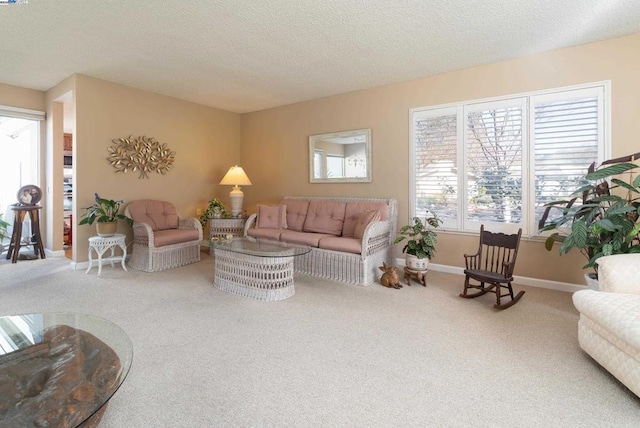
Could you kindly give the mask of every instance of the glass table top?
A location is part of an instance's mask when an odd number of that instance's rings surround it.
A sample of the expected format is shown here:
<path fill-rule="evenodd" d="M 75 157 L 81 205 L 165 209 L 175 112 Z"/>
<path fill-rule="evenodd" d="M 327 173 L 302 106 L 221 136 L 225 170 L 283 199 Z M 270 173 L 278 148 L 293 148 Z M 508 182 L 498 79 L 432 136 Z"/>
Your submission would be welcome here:
<path fill-rule="evenodd" d="M 312 250 L 309 246 L 285 243 L 277 241 L 249 238 L 234 238 L 232 239 L 214 239 L 207 241 L 210 246 L 215 249 L 219 249 L 242 254 L 263 257 L 283 257 L 298 256 L 306 254 Z"/>
<path fill-rule="evenodd" d="M 32 313 L 0 317 L 0 410 L 0 425 L 13 426 L 58 426 L 75 427 L 86 421 L 91 425 L 99 423 L 108 401 L 124 381 L 131 367 L 133 352 L 132 342 L 122 329 L 108 320 L 89 315 L 68 313 Z"/>

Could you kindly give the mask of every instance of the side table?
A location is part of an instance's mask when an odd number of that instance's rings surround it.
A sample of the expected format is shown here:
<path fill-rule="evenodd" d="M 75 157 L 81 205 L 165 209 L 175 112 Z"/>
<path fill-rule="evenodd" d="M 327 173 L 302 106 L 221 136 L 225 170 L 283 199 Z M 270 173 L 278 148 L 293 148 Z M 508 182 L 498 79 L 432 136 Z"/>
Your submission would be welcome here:
<path fill-rule="evenodd" d="M 98 262 L 98 277 L 101 277 L 102 264 L 103 260 L 110 262 L 112 267 L 114 267 L 113 261 L 117 261 L 121 262 L 123 270 L 126 271 L 125 261 L 127 253 L 124 234 L 115 234 L 109 237 L 95 236 L 89 238 L 89 247 L 88 252 L 89 262 L 89 266 L 85 274 L 89 273 L 92 267 L 94 262 Z M 121 248 L 123 253 L 121 256 L 115 256 L 114 251 L 116 246 Z M 111 251 L 111 256 L 103 259 L 103 254 L 110 249 Z M 94 250 L 97 256 L 97 260 L 92 259 Z"/>
<path fill-rule="evenodd" d="M 404 267 L 404 278 L 409 286 L 411 286 L 411 280 L 412 278 L 416 280 L 426 288 L 427 282 L 426 284 L 427 274 L 428 270 L 424 270 L 420 271 L 411 269 L 407 267 Z"/>
<path fill-rule="evenodd" d="M 244 232 L 244 228 L 247 218 L 209 218 L 209 240 L 214 237 L 225 237 L 228 235 L 232 235 L 235 237 L 243 237 Z M 210 254 L 214 255 L 213 248 L 210 248 Z"/>

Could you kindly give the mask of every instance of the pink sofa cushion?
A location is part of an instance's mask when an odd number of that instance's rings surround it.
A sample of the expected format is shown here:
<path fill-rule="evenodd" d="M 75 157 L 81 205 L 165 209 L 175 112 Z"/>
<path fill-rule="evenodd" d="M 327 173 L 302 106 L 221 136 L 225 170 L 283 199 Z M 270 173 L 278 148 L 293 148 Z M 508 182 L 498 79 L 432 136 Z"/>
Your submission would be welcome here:
<path fill-rule="evenodd" d="M 279 240 L 280 236 L 284 229 L 276 228 L 249 228 L 247 231 L 247 235 L 251 237 L 268 239 L 273 240 Z"/>
<path fill-rule="evenodd" d="M 256 228 L 268 228 L 285 229 L 287 228 L 286 209 L 286 205 L 278 205 L 274 206 L 262 205 L 258 204 L 258 208 Z"/>
<path fill-rule="evenodd" d="M 199 239 L 199 235 L 198 230 L 194 229 L 167 229 L 163 230 L 157 230 L 154 234 L 154 243 L 155 247 L 160 247 L 180 243 L 193 241 Z"/>
<path fill-rule="evenodd" d="M 310 200 L 309 207 L 306 219 L 304 223 L 303 230 L 306 232 L 324 233 L 337 236 L 341 235 L 343 227 L 345 215 L 345 203 L 341 202 L 321 200 Z"/>
<path fill-rule="evenodd" d="M 303 226 L 307 215 L 309 204 L 309 200 L 286 199 L 282 202 L 286 207 L 286 212 L 287 228 L 291 230 L 299 231 L 303 231 Z"/>
<path fill-rule="evenodd" d="M 323 249 L 330 250 L 345 252 L 356 254 L 361 254 L 362 250 L 361 240 L 355 238 L 347 237 L 325 237 L 320 240 L 319 244 L 319 248 Z"/>
<path fill-rule="evenodd" d="M 332 235 L 317 233 L 297 232 L 299 231 L 283 230 L 280 236 L 280 241 L 282 241 L 294 244 L 307 245 L 313 247 L 318 247 L 319 242 L 322 238 L 331 237 Z"/>
<path fill-rule="evenodd" d="M 178 227 L 179 216 L 174 206 L 170 202 L 151 200 L 138 200 L 129 204 L 128 209 L 132 219 L 137 223 L 146 223 L 155 231 L 159 230 L 174 229 Z"/>
<path fill-rule="evenodd" d="M 367 212 L 376 210 L 380 212 L 380 220 L 385 221 L 389 219 L 388 206 L 385 202 L 362 202 L 349 202 L 346 204 L 344 225 L 342 232 L 342 236 L 354 236 L 355 228 L 362 214 Z"/>
<path fill-rule="evenodd" d="M 356 224 L 354 232 L 354 238 L 362 238 L 364 234 L 364 231 L 368 225 L 372 222 L 380 220 L 380 212 L 376 210 L 375 211 L 371 211 L 361 214 L 361 215 Z"/>

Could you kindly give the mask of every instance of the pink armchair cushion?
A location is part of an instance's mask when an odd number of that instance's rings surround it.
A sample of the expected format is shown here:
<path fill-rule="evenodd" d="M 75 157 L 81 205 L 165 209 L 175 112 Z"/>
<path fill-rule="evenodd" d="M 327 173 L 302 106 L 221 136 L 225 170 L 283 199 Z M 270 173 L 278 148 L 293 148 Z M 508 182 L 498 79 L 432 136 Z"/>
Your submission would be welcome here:
<path fill-rule="evenodd" d="M 286 212 L 287 228 L 291 230 L 299 231 L 303 231 L 303 226 L 307 215 L 309 204 L 309 200 L 284 199 L 283 203 L 286 207 Z"/>
<path fill-rule="evenodd" d="M 154 232 L 154 243 L 155 247 L 160 247 L 168 245 L 199 240 L 199 235 L 198 230 L 194 229 L 166 229 L 164 230 L 158 230 Z"/>
<path fill-rule="evenodd" d="M 388 205 L 382 202 L 366 202 L 349 202 L 346 204 L 344 225 L 343 227 L 342 236 L 350 237 L 354 235 L 356 225 L 360 219 L 361 215 L 368 212 L 377 210 L 380 214 L 380 220 L 384 221 L 388 220 Z"/>
<path fill-rule="evenodd" d="M 129 204 L 128 209 L 132 219 L 137 223 L 146 223 L 155 231 L 159 230 L 174 229 L 178 228 L 178 223 L 179 217 L 176 209 L 171 203 L 163 201 L 147 200 L 139 200 Z"/>
<path fill-rule="evenodd" d="M 276 206 L 258 205 L 257 221 L 256 228 L 287 229 L 286 206 L 281 204 Z"/>
<path fill-rule="evenodd" d="M 376 210 L 375 211 L 371 211 L 361 214 L 355 227 L 354 234 L 354 238 L 362 238 L 364 234 L 364 231 L 369 224 L 374 221 L 380 221 L 380 212 Z"/>
<path fill-rule="evenodd" d="M 304 223 L 303 230 L 309 232 L 325 233 L 331 235 L 340 236 L 342 232 L 345 215 L 345 208 L 346 204 L 342 202 L 328 201 L 324 200 L 310 200 L 309 207 L 306 219 Z"/>

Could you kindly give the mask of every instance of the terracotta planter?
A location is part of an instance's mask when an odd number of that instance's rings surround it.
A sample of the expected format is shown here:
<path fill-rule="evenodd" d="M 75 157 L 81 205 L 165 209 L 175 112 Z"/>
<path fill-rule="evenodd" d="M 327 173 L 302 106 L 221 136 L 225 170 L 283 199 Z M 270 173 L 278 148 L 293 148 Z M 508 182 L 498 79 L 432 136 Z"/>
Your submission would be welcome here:
<path fill-rule="evenodd" d="M 410 269 L 418 271 L 426 271 L 428 268 L 429 258 L 419 258 L 413 255 L 406 254 L 405 259 L 405 265 Z"/>
<path fill-rule="evenodd" d="M 109 237 L 114 235 L 117 229 L 117 221 L 113 221 L 115 222 L 97 222 L 96 225 L 96 229 L 98 236 L 105 237 Z"/>

